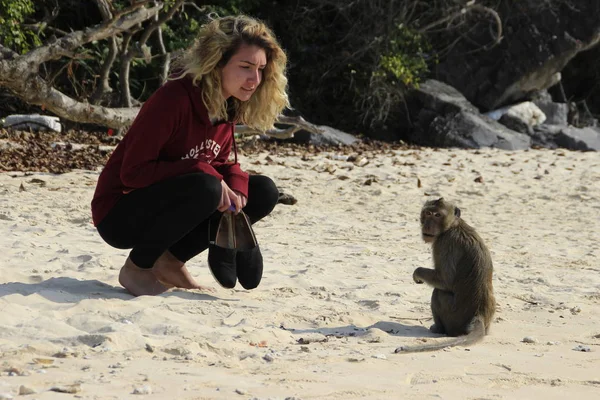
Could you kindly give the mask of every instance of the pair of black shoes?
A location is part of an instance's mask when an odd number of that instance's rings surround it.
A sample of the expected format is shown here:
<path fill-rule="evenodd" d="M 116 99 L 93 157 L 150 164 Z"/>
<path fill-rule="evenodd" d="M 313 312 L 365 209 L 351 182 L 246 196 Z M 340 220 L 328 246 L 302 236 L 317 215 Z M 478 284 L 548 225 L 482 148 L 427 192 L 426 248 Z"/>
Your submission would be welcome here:
<path fill-rule="evenodd" d="M 219 284 L 226 288 L 234 288 L 237 280 L 246 289 L 255 289 L 261 281 L 263 270 L 263 259 L 254 233 L 247 215 L 242 210 L 237 214 L 226 212 L 222 214 L 213 240 L 209 240 L 208 264 L 212 274 Z M 212 233 L 209 228 L 209 235 Z"/>

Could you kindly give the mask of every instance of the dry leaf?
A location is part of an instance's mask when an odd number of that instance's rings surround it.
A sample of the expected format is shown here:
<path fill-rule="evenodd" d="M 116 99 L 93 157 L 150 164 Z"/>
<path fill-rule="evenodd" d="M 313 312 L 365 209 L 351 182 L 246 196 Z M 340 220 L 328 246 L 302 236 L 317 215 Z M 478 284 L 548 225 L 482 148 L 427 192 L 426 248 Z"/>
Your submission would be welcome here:
<path fill-rule="evenodd" d="M 33 360 L 36 364 L 49 365 L 53 364 L 54 363 L 54 359 L 42 358 L 34 358 Z"/>

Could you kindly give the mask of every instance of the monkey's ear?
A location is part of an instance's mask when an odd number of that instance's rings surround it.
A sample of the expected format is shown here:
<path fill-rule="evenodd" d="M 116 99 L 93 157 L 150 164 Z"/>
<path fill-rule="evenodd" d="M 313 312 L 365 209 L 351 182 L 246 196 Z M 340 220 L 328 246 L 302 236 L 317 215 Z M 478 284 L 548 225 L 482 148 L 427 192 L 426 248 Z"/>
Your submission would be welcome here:
<path fill-rule="evenodd" d="M 454 213 L 455 217 L 459 218 L 461 216 L 461 212 L 460 208 L 456 207 L 455 208 Z"/>

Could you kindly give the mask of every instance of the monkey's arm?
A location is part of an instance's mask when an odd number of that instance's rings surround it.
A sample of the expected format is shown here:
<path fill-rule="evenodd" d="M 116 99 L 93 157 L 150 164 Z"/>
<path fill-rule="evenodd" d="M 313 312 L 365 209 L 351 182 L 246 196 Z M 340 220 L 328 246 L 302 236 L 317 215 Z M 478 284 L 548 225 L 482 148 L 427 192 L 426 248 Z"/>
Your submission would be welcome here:
<path fill-rule="evenodd" d="M 441 278 L 436 270 L 427 268 L 420 267 L 414 270 L 413 276 L 413 280 L 417 283 L 426 283 L 434 288 L 439 289 L 445 291 L 452 291 Z"/>

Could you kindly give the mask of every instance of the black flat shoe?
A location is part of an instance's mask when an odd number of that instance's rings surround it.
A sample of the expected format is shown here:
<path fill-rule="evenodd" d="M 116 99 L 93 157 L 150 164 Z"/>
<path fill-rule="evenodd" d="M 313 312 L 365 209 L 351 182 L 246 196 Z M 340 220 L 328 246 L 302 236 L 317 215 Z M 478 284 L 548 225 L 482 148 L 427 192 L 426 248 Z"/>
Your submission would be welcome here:
<path fill-rule="evenodd" d="M 209 240 L 208 257 L 209 268 L 213 276 L 218 283 L 225 288 L 231 288 L 235 287 L 237 279 L 236 264 L 236 253 L 234 221 L 233 214 L 229 213 L 223 213 L 220 219 L 217 229 L 214 241 Z"/>
<path fill-rule="evenodd" d="M 237 278 L 242 287 L 248 290 L 256 288 L 259 284 L 261 280 L 263 272 L 263 260 L 257 240 L 247 216 L 242 210 L 237 215 L 233 215 L 234 220 L 235 244 L 237 251 L 235 263 L 236 264 Z"/>

